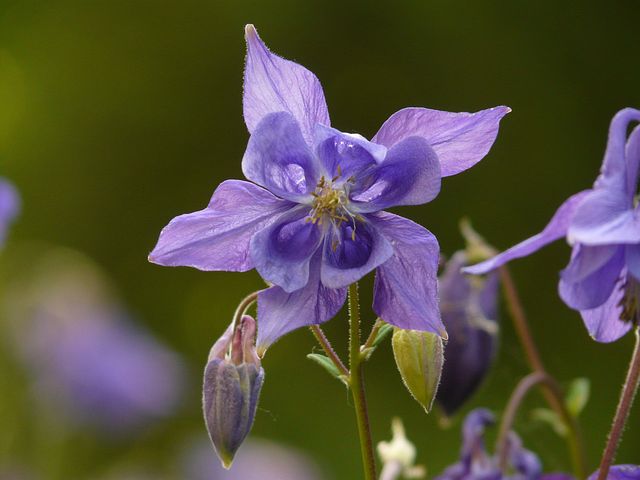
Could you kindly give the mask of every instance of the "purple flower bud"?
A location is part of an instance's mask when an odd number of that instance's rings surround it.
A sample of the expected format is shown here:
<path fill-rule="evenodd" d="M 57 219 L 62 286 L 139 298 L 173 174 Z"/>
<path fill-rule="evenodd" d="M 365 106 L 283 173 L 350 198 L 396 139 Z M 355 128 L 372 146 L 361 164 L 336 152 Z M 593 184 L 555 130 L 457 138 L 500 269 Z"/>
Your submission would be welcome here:
<path fill-rule="evenodd" d="M 496 351 L 498 326 L 496 320 L 499 281 L 496 273 L 491 273 L 485 278 L 466 276 L 459 271 L 467 262 L 467 254 L 463 251 L 458 251 L 448 262 L 440 279 L 440 303 L 442 318 L 449 336 L 445 351 L 445 359 L 441 382 L 436 399 L 448 416 L 454 414 L 477 389 L 488 372 Z"/>
<path fill-rule="evenodd" d="M 225 468 L 230 468 L 235 454 L 252 427 L 264 378 L 264 372 L 255 348 L 256 324 L 253 318 L 245 315 L 239 325 L 231 325 L 211 349 L 204 375 L 203 398 L 203 405 L 206 427 L 217 454 Z"/>

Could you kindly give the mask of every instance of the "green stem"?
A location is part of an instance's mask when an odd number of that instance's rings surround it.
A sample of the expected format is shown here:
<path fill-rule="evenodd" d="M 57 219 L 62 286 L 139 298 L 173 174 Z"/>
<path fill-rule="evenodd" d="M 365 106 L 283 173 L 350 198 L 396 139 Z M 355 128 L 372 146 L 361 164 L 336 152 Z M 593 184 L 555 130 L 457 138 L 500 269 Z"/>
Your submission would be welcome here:
<path fill-rule="evenodd" d="M 310 329 L 317 341 L 324 351 L 327 356 L 332 362 L 339 371 L 343 375 L 348 378 L 349 372 L 343 363 L 338 355 L 333 348 L 330 342 L 322 330 L 318 325 L 311 325 Z"/>
<path fill-rule="evenodd" d="M 381 318 L 377 318 L 367 339 L 361 350 L 365 350 L 372 347 L 376 339 L 378 333 L 380 329 L 384 323 Z"/>
<path fill-rule="evenodd" d="M 623 431 L 640 382 L 640 334 L 637 327 L 634 335 L 636 339 L 634 350 L 627 375 L 618 404 L 609 436 L 600 464 L 598 476 L 598 480 L 602 480 L 607 479 L 610 467 L 614 460 Z"/>
<path fill-rule="evenodd" d="M 499 268 L 499 273 L 505 295 L 507 306 L 510 312 L 513 323 L 529 365 L 532 371 L 544 375 L 548 375 L 537 348 L 532 334 L 514 282 L 507 267 L 503 266 Z M 565 415 L 566 410 L 563 396 L 559 388 L 552 388 L 545 382 L 541 382 L 542 393 L 550 407 L 563 419 L 568 431 L 567 439 L 572 455 L 574 473 L 578 479 L 586 479 L 586 456 L 579 426 L 574 417 Z"/>
<path fill-rule="evenodd" d="M 350 327 L 349 350 L 350 380 L 349 380 L 356 413 L 356 417 L 360 441 L 365 480 L 376 480 L 376 465 L 368 415 L 365 391 L 364 379 L 361 362 L 362 358 L 360 348 L 360 320 L 358 290 L 358 285 L 355 283 L 349 286 L 349 313 Z"/>

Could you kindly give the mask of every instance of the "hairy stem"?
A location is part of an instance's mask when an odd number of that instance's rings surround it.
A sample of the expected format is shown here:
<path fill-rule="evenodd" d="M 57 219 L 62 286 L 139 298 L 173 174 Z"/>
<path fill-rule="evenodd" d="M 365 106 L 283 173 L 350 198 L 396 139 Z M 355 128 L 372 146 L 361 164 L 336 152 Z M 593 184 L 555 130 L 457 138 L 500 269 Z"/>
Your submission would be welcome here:
<path fill-rule="evenodd" d="M 332 362 L 340 372 L 343 375 L 347 377 L 349 376 L 349 371 L 333 348 L 330 342 L 322 330 L 318 325 L 313 325 L 309 328 L 322 348 L 327 356 Z"/>
<path fill-rule="evenodd" d="M 238 326 L 242 317 L 246 312 L 257 300 L 259 292 L 256 291 L 246 296 L 239 304 L 234 313 L 233 322 L 234 326 Z"/>
<path fill-rule="evenodd" d="M 363 346 L 362 350 L 369 348 L 371 348 L 376 339 L 377 336 L 380 329 L 384 325 L 383 319 L 377 318 L 368 337 Z"/>
<path fill-rule="evenodd" d="M 349 320 L 350 324 L 349 353 L 350 377 L 349 382 L 355 407 L 357 423 L 360 441 L 365 480 L 376 480 L 376 466 L 367 408 L 365 392 L 364 378 L 362 368 L 362 358 L 360 348 L 360 315 L 359 308 L 358 287 L 357 282 L 349 286 Z"/>
<path fill-rule="evenodd" d="M 517 413 L 524 399 L 531 389 L 539 385 L 543 385 L 558 398 L 562 398 L 560 387 L 556 381 L 548 374 L 544 372 L 533 372 L 525 377 L 519 382 L 511 396 L 506 409 L 503 415 L 496 443 L 496 452 L 498 456 L 500 468 L 504 471 L 507 466 L 509 433 L 512 429 Z M 568 427 L 570 434 L 570 439 L 569 446 L 576 471 L 580 464 L 580 446 L 575 440 L 575 420 L 570 413 L 563 402 L 560 402 L 561 407 L 561 411 L 560 415 L 563 421 Z M 585 471 L 576 472 L 577 478 L 583 478 Z"/>
<path fill-rule="evenodd" d="M 614 460 L 630 410 L 640 383 L 640 334 L 637 327 L 635 333 L 635 345 L 624 385 L 621 394 L 612 425 L 599 467 L 598 480 L 605 480 L 608 475 L 610 467 Z"/>
<path fill-rule="evenodd" d="M 524 310 L 508 267 L 504 266 L 498 268 L 508 307 L 517 334 L 524 350 L 527 361 L 532 371 L 544 375 L 549 376 L 545 368 L 532 335 Z M 567 437 L 571 451 L 575 475 L 579 479 L 586 479 L 586 458 L 582 438 L 579 427 L 575 419 L 570 415 L 565 415 L 566 409 L 561 389 L 551 387 L 548 382 L 540 381 L 542 392 L 547 403 L 564 421 L 568 431 Z"/>

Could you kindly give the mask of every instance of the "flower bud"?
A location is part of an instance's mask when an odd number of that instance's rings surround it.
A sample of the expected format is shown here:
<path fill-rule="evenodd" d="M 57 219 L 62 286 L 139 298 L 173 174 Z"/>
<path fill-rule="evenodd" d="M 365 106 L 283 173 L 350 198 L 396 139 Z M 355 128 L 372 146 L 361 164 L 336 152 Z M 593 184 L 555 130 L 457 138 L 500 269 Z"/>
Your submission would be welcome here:
<path fill-rule="evenodd" d="M 394 418 L 392 422 L 392 432 L 393 436 L 391 442 L 379 442 L 377 446 L 378 454 L 383 464 L 383 468 L 380 476 L 380 480 L 395 480 L 401 477 L 406 478 L 422 478 L 426 476 L 425 467 L 418 465 L 414 465 L 416 454 L 416 447 L 407 439 L 402 421 L 398 418 Z"/>
<path fill-rule="evenodd" d="M 255 349 L 256 323 L 252 317 L 245 315 L 238 325 L 231 325 L 218 341 L 212 347 L 204 374 L 203 401 L 204 418 L 208 432 L 217 454 L 225 468 L 230 468 L 235 454 L 252 427 L 264 378 L 264 371 Z"/>
<path fill-rule="evenodd" d="M 430 410 L 439 385 L 444 359 L 442 338 L 435 333 L 395 328 L 392 339 L 392 343 L 395 360 L 404 383 L 411 394 L 423 407 L 428 414 Z"/>
<path fill-rule="evenodd" d="M 444 365 L 441 384 L 438 393 L 437 400 L 447 416 L 453 415 L 475 392 L 490 369 L 496 350 L 498 327 L 496 320 L 499 282 L 496 272 L 489 274 L 486 278 L 466 276 L 460 272 L 461 268 L 467 264 L 469 253 L 460 250 L 451 258 L 439 280 L 440 302 L 441 315 L 449 336 L 446 347 L 445 356 L 446 360 Z"/>

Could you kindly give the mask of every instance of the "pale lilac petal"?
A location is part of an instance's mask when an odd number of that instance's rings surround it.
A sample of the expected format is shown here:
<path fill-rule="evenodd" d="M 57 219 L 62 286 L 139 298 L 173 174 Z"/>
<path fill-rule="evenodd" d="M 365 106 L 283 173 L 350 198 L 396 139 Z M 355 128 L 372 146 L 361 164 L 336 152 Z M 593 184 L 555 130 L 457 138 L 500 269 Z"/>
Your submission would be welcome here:
<path fill-rule="evenodd" d="M 625 248 L 625 254 L 626 258 L 625 261 L 629 274 L 633 276 L 636 280 L 640 281 L 640 245 L 636 244 L 634 245 L 627 245 Z"/>
<path fill-rule="evenodd" d="M 326 286 L 332 288 L 345 287 L 357 281 L 365 275 L 385 262 L 394 254 L 394 249 L 387 239 L 380 235 L 367 221 L 353 220 L 353 222 L 343 222 L 340 226 L 332 227 L 325 238 L 323 262 L 321 272 L 322 283 Z"/>
<path fill-rule="evenodd" d="M 583 310 L 580 312 L 590 336 L 595 340 L 602 343 L 609 343 L 617 340 L 626 334 L 633 326 L 631 322 L 626 322 L 619 319 L 622 311 L 621 301 L 624 295 L 623 286 L 625 281 L 626 273 L 624 269 L 620 278 L 607 301 L 603 304 L 595 309 Z"/>
<path fill-rule="evenodd" d="M 574 253 L 568 267 L 562 271 L 559 286 L 559 293 L 564 302 L 573 309 L 579 310 L 596 308 L 606 302 L 614 288 L 624 265 L 624 248 L 619 246 L 589 247 L 579 245 L 574 248 Z"/>
<path fill-rule="evenodd" d="M 487 154 L 494 142 L 498 133 L 500 119 L 512 110 L 507 107 L 501 106 L 473 113 L 459 113 L 447 112 L 422 108 L 405 108 L 392 115 L 383 125 L 371 141 L 390 147 L 410 136 L 420 136 L 426 139 L 438 156 L 441 166 L 443 177 L 459 173 L 473 166 Z"/>
<path fill-rule="evenodd" d="M 631 108 L 625 108 L 617 113 L 613 118 L 610 124 L 608 141 L 600 175 L 595 183 L 595 189 L 609 189 L 614 193 L 623 193 L 624 192 L 628 194 L 627 201 L 630 205 L 632 199 L 632 195 L 635 194 L 635 185 L 638 179 L 633 179 L 626 177 L 630 166 L 632 171 L 637 169 L 638 158 L 632 160 L 637 165 L 633 168 L 629 163 L 629 159 L 626 157 L 627 153 L 633 154 L 638 152 L 636 142 L 639 140 L 636 138 L 631 146 L 630 150 L 625 151 L 629 146 L 627 143 L 627 133 L 629 125 L 633 122 L 640 122 L 640 110 L 636 110 Z M 628 192 L 627 190 L 628 185 L 634 185 Z M 629 184 L 627 180 L 633 181 Z"/>
<path fill-rule="evenodd" d="M 349 182 L 353 183 L 362 177 L 363 173 L 381 163 L 387 155 L 387 148 L 383 146 L 368 141 L 363 137 L 357 134 L 348 134 L 320 124 L 315 127 L 315 150 L 324 171 L 323 173 L 327 179 L 335 179 L 334 183 L 342 184 Z"/>
<path fill-rule="evenodd" d="M 258 125 L 251 136 L 246 150 L 242 160 L 242 169 L 246 178 L 266 188 L 276 195 L 292 201 L 299 202 L 309 200 L 311 192 L 315 190 L 319 176 L 319 169 L 314 156 L 304 140 L 298 124 L 290 114 L 283 112 L 268 114 Z"/>
<path fill-rule="evenodd" d="M 627 464 L 625 465 L 616 465 L 611 467 L 609 471 L 607 476 L 607 480 L 640 480 L 640 465 L 635 465 Z M 597 480 L 599 471 L 595 471 L 587 480 Z"/>
<path fill-rule="evenodd" d="M 627 142 L 627 132 L 629 124 L 634 121 L 640 121 L 640 111 L 628 108 L 622 110 L 615 115 L 610 124 L 609 137 L 603 165 L 593 191 L 576 211 L 568 233 L 569 238 L 573 241 L 590 245 L 598 245 L 614 243 L 640 243 L 640 212 L 632 210 L 638 182 L 637 175 L 640 158 L 640 129 L 636 128 Z"/>
<path fill-rule="evenodd" d="M 419 205 L 430 201 L 437 196 L 440 190 L 441 182 L 440 164 L 436 155 L 433 150 L 423 138 L 414 136 L 403 140 L 392 147 L 383 162 L 370 170 L 365 178 L 356 178 L 354 187 L 350 195 L 352 207 L 354 211 L 365 213 L 379 211 L 390 207 L 404 205 Z"/>
<path fill-rule="evenodd" d="M 584 203 L 576 211 L 568 231 L 568 237 L 570 241 L 589 245 L 603 245 L 615 243 L 640 243 L 640 211 L 631 209 L 621 203 L 616 201 L 619 197 L 611 195 L 608 190 L 595 191 L 584 199 Z"/>
<path fill-rule="evenodd" d="M 301 206 L 293 209 L 283 215 L 269 227 L 262 230 L 253 236 L 250 247 L 251 257 L 259 274 L 267 281 L 279 286 L 287 292 L 292 292 L 305 286 L 309 279 L 309 271 L 311 258 L 321 245 L 324 232 L 321 226 L 308 221 L 309 208 Z"/>
<path fill-rule="evenodd" d="M 269 225 L 281 214 L 294 205 L 276 197 L 264 189 L 248 182 L 236 180 L 224 181 L 216 190 L 207 208 L 203 210 L 179 216 L 173 219 L 162 231 L 156 246 L 149 256 L 151 262 L 166 266 L 188 266 L 203 270 L 247 271 L 255 267 L 248 252 L 250 241 L 255 233 Z"/>
<path fill-rule="evenodd" d="M 640 168 L 640 125 L 634 128 L 628 139 L 625 150 L 625 154 L 627 165 L 627 191 L 634 194 L 638 186 L 638 172 Z"/>
<path fill-rule="evenodd" d="M 499 267 L 512 260 L 530 255 L 541 248 L 565 235 L 575 211 L 590 190 L 585 190 L 572 196 L 561 205 L 543 231 L 538 234 L 531 237 L 490 259 L 470 267 L 464 267 L 463 272 L 471 274 L 483 274 Z"/>
<path fill-rule="evenodd" d="M 247 45 L 247 53 L 244 80 L 243 113 L 248 130 L 252 133 L 263 117 L 270 113 L 285 111 L 290 113 L 300 125 L 305 140 L 311 146 L 313 129 L 316 123 L 331 125 L 323 91 L 320 82 L 314 74 L 297 63 L 286 60 L 270 52 L 258 35 L 252 24 L 245 27 L 245 37 Z"/>
<path fill-rule="evenodd" d="M 303 288 L 291 293 L 285 292 L 282 288 L 275 286 L 260 292 L 258 298 L 258 328 L 257 345 L 258 351 L 262 356 L 267 348 L 282 336 L 291 331 L 304 326 L 322 323 L 329 320 L 339 312 L 346 299 L 346 288 L 332 289 L 323 286 L 320 280 L 320 266 L 321 258 L 319 254 L 313 260 L 307 285 Z"/>
<path fill-rule="evenodd" d="M 438 292 L 437 273 L 439 258 L 439 246 L 435 237 L 427 230 L 411 221 L 389 213 L 381 212 L 369 217 L 374 225 L 393 245 L 395 254 L 377 269 L 374 290 L 373 308 L 377 315 L 386 321 L 400 328 L 434 332 L 446 338 L 446 332 L 440 316 L 438 301 Z"/>

